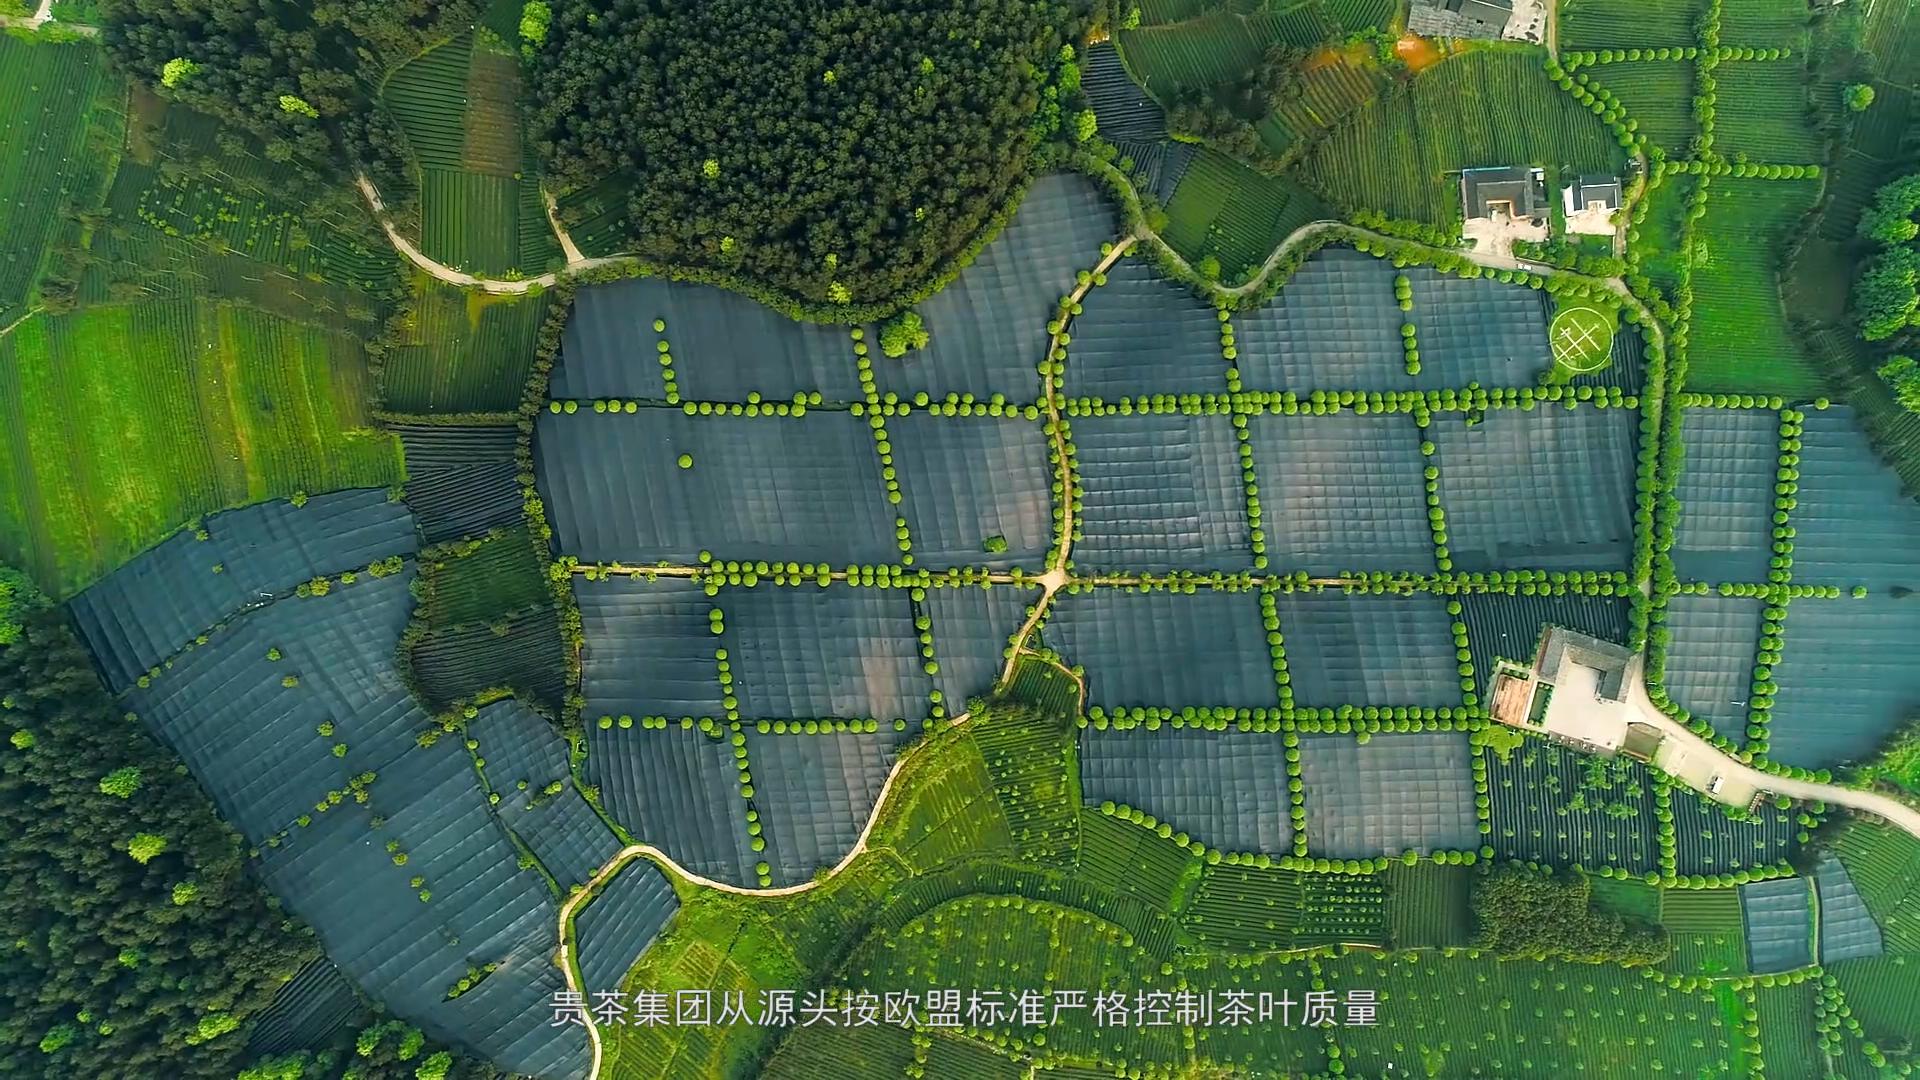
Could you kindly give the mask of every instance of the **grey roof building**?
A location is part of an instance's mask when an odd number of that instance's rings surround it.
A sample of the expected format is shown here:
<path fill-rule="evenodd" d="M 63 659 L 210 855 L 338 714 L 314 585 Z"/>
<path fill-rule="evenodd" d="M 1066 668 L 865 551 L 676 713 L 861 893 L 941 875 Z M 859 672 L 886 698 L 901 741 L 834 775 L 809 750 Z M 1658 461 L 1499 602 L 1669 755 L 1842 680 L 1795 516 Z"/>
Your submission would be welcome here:
<path fill-rule="evenodd" d="M 1503 218 L 1543 221 L 1548 213 L 1544 170 L 1537 168 L 1513 167 L 1467 169 L 1463 171 L 1461 183 L 1464 216 L 1467 220 Z"/>
<path fill-rule="evenodd" d="M 1513 13 L 1513 0 L 1414 0 L 1410 8 L 1408 27 L 1413 32 L 1427 36 L 1466 38 L 1497 39 L 1501 37 Z"/>
<path fill-rule="evenodd" d="M 1604 175 L 1584 175 L 1576 182 L 1563 189 L 1564 207 L 1569 214 L 1596 208 L 1608 211 L 1618 210 L 1622 204 L 1622 186 L 1618 177 Z"/>
<path fill-rule="evenodd" d="M 1555 684 L 1563 664 L 1570 663 L 1593 669 L 1599 673 L 1595 695 L 1602 701 L 1617 703 L 1624 700 L 1625 678 L 1635 653 L 1623 646 L 1558 626 L 1550 626 L 1544 638 L 1537 668 L 1539 680 Z"/>

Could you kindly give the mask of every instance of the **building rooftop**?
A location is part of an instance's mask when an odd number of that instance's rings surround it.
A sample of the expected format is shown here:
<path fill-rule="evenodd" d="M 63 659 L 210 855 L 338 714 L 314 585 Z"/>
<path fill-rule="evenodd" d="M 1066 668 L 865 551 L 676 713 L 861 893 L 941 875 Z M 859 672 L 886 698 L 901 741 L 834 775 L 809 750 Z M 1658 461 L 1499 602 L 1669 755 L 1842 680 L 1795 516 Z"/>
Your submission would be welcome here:
<path fill-rule="evenodd" d="M 1498 216 L 1515 219 L 1536 219 L 1544 217 L 1546 204 L 1543 169 L 1515 167 L 1470 168 L 1463 171 L 1461 183 L 1464 216 L 1469 220 L 1492 218 Z"/>
<path fill-rule="evenodd" d="M 1410 11 L 1409 28 L 1415 32 L 1432 36 L 1483 38 L 1497 38 L 1502 35 L 1514 11 L 1513 0 L 1414 0 Z"/>
<path fill-rule="evenodd" d="M 1557 684 L 1569 666 L 1591 669 L 1597 673 L 1594 688 L 1595 696 L 1602 701 L 1618 703 L 1624 701 L 1625 682 L 1634 654 L 1624 646 L 1555 625 L 1548 628 L 1541 650 L 1537 673 L 1542 681 Z"/>
<path fill-rule="evenodd" d="M 1622 184 L 1617 177 L 1606 175 L 1585 175 L 1565 189 L 1566 210 L 1569 214 L 1585 210 L 1597 204 L 1603 209 L 1609 211 L 1619 209 L 1622 202 Z"/>

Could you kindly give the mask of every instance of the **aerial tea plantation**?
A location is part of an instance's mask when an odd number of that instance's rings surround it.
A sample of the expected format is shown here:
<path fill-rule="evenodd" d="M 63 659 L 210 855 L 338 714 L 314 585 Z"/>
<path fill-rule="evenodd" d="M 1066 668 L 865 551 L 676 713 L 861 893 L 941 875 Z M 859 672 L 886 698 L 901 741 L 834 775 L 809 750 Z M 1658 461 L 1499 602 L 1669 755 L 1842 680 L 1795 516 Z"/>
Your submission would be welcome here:
<path fill-rule="evenodd" d="M 743 7 L 528 2 L 396 18 L 327 13 L 296 34 L 250 3 L 233 19 L 55 5 L 55 22 L 0 38 L 0 82 L 31 102 L 1 123 L 0 332 L 0 793 L 26 808 L 73 783 L 118 833 L 77 852 L 22 824 L 10 1067 L 39 1076 L 108 1072 L 129 1029 L 189 1061 L 181 1076 L 381 1080 L 1286 1076 L 1907 1077 L 1920 1027 L 1920 769 L 1915 769 L 1920 533 L 1895 386 L 1828 366 L 1841 315 L 1794 309 L 1793 259 L 1853 257 L 1854 229 L 1799 247 L 1798 223 L 1867 205 L 1822 170 L 1853 139 L 1886 156 L 1920 82 L 1905 8 L 1811 13 L 1795 3 L 1559 4 L 1542 44 L 1408 33 L 1434 12 L 1371 1 L 962 4 L 952 12 L 770 6 L 737 38 Z M 242 902 L 285 946 L 229 991 L 154 943 L 208 905 Z M 1539 165 L 1544 236 L 1482 246 L 1461 169 Z M 172 759 L 210 826 L 174 826 L 152 804 L 160 768 L 124 762 Z M 1621 203 L 1597 234 L 1569 234 L 1561 184 L 1594 185 Z M 100 929 L 73 933 L 28 913 L 43 890 Z M 747 50 L 764 96 L 718 80 L 727 49 Z"/>

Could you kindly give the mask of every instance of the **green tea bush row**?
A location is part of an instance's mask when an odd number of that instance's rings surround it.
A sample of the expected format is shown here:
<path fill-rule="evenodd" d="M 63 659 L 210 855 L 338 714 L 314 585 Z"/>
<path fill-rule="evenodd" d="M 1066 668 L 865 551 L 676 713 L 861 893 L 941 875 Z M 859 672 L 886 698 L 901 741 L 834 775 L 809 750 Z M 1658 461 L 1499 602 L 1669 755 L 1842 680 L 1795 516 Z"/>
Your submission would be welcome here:
<path fill-rule="evenodd" d="M 1232 419 L 1238 458 L 1243 482 L 1253 567 L 1257 570 L 1264 570 L 1269 566 L 1257 475 L 1247 417 L 1237 413 Z"/>
<path fill-rule="evenodd" d="M 1653 170 L 1656 174 L 1683 173 L 1699 176 L 1727 176 L 1769 179 L 1796 179 L 1817 178 L 1823 174 L 1822 166 L 1811 164 L 1760 164 L 1748 162 L 1728 162 L 1720 160 L 1696 160 L 1680 162 L 1654 162 Z"/>
<path fill-rule="evenodd" d="M 1434 546 L 1437 569 L 1443 573 L 1452 572 L 1453 566 L 1449 550 L 1445 514 L 1439 492 L 1439 470 L 1434 461 L 1435 444 L 1423 437 L 1429 422 L 1424 418 L 1415 418 L 1423 436 L 1420 451 L 1425 462 L 1423 472 L 1427 517 Z"/>
<path fill-rule="evenodd" d="M 1710 55 L 1722 60 L 1771 61 L 1792 57 L 1792 50 L 1784 47 L 1768 48 L 1718 46 L 1704 49 L 1699 46 L 1675 46 L 1571 51 L 1563 54 L 1561 61 L 1567 70 L 1599 64 L 1647 61 L 1694 61 Z"/>
<path fill-rule="evenodd" d="M 1334 415 L 1350 409 L 1357 414 L 1424 414 L 1438 412 L 1464 412 L 1506 409 L 1530 411 L 1543 402 L 1589 404 L 1599 408 L 1639 408 L 1640 397 L 1618 387 L 1552 385 L 1486 388 L 1475 385 L 1463 389 L 1386 391 L 1316 390 L 1304 396 L 1292 391 L 1245 390 L 1227 393 L 1146 394 L 1113 400 L 1092 396 L 1063 399 L 1062 410 L 1067 416 L 1098 416 L 1143 414 L 1226 415 Z"/>
<path fill-rule="evenodd" d="M 1284 647 L 1284 641 L 1273 591 L 1262 590 L 1259 600 L 1262 622 L 1277 692 L 1283 711 L 1291 711 L 1294 705 L 1290 673 Z"/>
<path fill-rule="evenodd" d="M 1609 88 L 1593 82 L 1586 73 L 1570 74 L 1550 56 L 1545 61 L 1545 71 L 1559 89 L 1568 94 L 1600 120 L 1615 137 L 1618 145 L 1637 156 L 1651 156 L 1659 148 L 1650 149 L 1644 137 L 1638 134 L 1638 121 L 1629 116 L 1624 106 Z"/>
<path fill-rule="evenodd" d="M 1784 625 L 1788 610 L 1786 600 L 1781 600 L 1764 607 L 1754 666 L 1751 673 L 1748 722 L 1745 731 L 1747 737 L 1746 752 L 1756 756 L 1765 756 L 1769 746 L 1768 722 L 1778 687 L 1771 676 L 1783 657 L 1784 639 Z"/>
<path fill-rule="evenodd" d="M 918 647 L 924 672 L 930 677 L 938 676 L 940 670 L 935 651 L 935 645 L 931 619 L 921 602 L 924 597 L 924 590 L 918 590 L 912 601 L 912 608 Z M 943 718 L 946 714 L 943 695 L 939 689 L 934 688 L 929 690 L 930 716 L 936 719 Z"/>
<path fill-rule="evenodd" d="M 1785 585 L 1791 582 L 1792 555 L 1794 546 L 1794 529 L 1791 523 L 1791 513 L 1796 508 L 1799 474 L 1799 457 L 1802 444 L 1804 412 L 1788 408 L 1780 413 L 1779 447 L 1774 489 L 1775 501 L 1772 523 L 1772 551 L 1769 574 L 1769 584 Z"/>
<path fill-rule="evenodd" d="M 1446 706 L 1375 706 L 1345 705 L 1334 707 L 1195 707 L 1126 706 L 1109 709 L 1094 704 L 1077 722 L 1079 727 L 1100 730 L 1132 730 L 1191 729 L 1219 731 L 1282 732 L 1290 729 L 1315 733 L 1366 735 L 1408 733 L 1430 730 L 1458 730 L 1472 718 L 1469 709 Z"/>

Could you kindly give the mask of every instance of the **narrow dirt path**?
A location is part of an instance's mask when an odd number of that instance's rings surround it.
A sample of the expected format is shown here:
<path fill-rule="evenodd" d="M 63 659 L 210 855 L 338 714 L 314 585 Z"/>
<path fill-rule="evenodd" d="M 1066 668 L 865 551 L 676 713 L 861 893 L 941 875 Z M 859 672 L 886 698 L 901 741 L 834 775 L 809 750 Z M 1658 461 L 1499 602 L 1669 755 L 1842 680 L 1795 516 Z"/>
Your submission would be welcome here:
<path fill-rule="evenodd" d="M 403 236 L 392 223 L 376 188 L 366 176 L 357 173 L 356 183 L 395 250 L 416 266 L 441 281 L 464 288 L 478 288 L 495 295 L 520 295 L 555 285 L 563 272 L 570 274 L 629 261 L 628 256 L 612 256 L 590 259 L 574 259 L 580 253 L 563 231 L 555 231 L 568 252 L 569 262 L 565 270 L 517 280 L 483 278 L 453 269 L 428 257 Z"/>
<path fill-rule="evenodd" d="M 1062 516 L 1060 540 L 1048 570 L 1036 580 L 1042 585 L 1043 593 L 1032 614 L 1021 627 L 1012 641 L 1013 648 L 1001 673 L 1001 684 L 1010 680 L 1028 639 L 1046 615 L 1056 595 L 1071 580 L 1067 569 L 1071 556 L 1074 523 L 1072 470 L 1056 392 L 1056 380 L 1050 364 L 1042 386 L 1047 415 L 1053 427 L 1053 442 L 1058 463 L 1058 479 L 1061 485 Z M 1120 239 L 1090 274 L 1088 281 L 1077 286 L 1070 296 L 1072 302 L 1079 303 L 1091 288 L 1095 277 L 1104 274 L 1138 242 L 1138 237 L 1128 236 Z M 1071 318 L 1063 320 L 1060 331 L 1050 336 L 1045 357 L 1049 362 L 1063 339 L 1071 332 Z"/>

